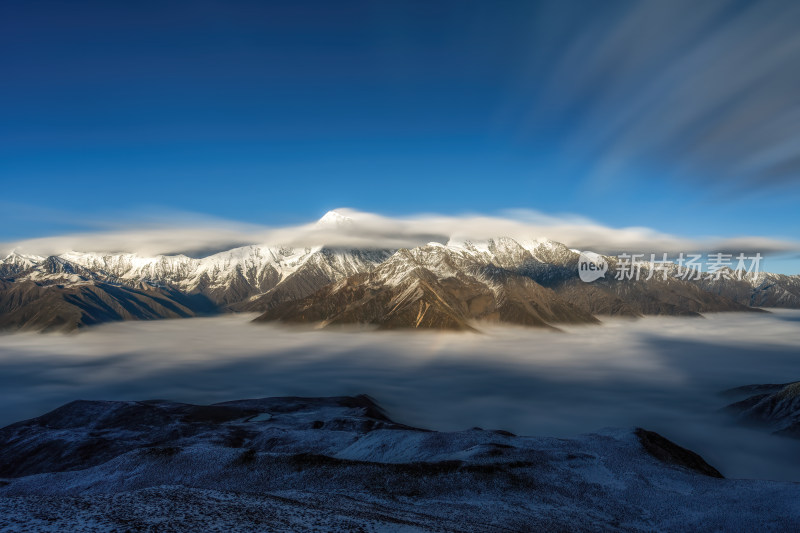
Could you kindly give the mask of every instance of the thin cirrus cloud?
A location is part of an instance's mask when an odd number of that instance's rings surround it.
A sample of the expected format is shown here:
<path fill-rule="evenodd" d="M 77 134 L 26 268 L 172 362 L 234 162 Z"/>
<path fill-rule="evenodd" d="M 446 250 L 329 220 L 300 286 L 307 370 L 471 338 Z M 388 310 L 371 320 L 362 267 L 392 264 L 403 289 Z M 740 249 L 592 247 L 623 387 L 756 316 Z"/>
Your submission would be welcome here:
<path fill-rule="evenodd" d="M 602 4 L 602 15 L 562 3 L 546 4 L 539 18 L 545 26 L 532 31 L 531 54 L 520 93 L 537 95 L 532 99 L 521 98 L 507 110 L 502 121 L 516 123 L 524 137 L 554 124 L 570 124 L 559 141 L 571 160 L 585 165 L 588 182 L 607 185 L 625 175 L 654 167 L 677 179 L 702 179 L 695 183 L 720 190 L 746 192 L 763 186 L 800 186 L 800 45 L 800 3 L 789 1 L 741 2 L 737 1 L 616 2 Z M 570 31 L 555 31 L 568 26 Z"/>
<path fill-rule="evenodd" d="M 4 255 L 13 252 L 42 255 L 55 255 L 70 251 L 99 252 L 127 252 L 146 256 L 183 253 L 198 257 L 238 246 L 253 244 L 300 247 L 322 246 L 372 248 L 408 248 L 429 243 L 510 237 L 518 240 L 551 239 L 576 249 L 591 249 L 602 253 L 641 252 L 645 253 L 726 251 L 733 252 L 759 252 L 765 255 L 800 251 L 800 242 L 753 236 L 742 236 L 734 238 L 687 238 L 660 232 L 646 227 L 613 228 L 588 219 L 575 216 L 554 216 L 528 210 L 509 211 L 506 216 L 422 214 L 402 217 L 394 217 L 348 209 L 339 209 L 329 213 L 318 221 L 293 226 L 271 227 L 203 217 L 177 217 L 170 221 L 125 228 L 115 226 L 108 229 L 0 243 L 0 250 Z"/>

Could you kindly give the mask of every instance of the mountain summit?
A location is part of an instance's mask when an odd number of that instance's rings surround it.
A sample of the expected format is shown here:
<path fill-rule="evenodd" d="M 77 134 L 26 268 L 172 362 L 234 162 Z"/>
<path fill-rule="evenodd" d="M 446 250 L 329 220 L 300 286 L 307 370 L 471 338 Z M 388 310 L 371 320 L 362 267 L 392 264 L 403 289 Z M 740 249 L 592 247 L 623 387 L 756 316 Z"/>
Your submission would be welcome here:
<path fill-rule="evenodd" d="M 353 225 L 353 219 L 335 210 L 330 210 L 316 222 L 316 226 L 322 228 L 339 228 L 343 226 Z"/>

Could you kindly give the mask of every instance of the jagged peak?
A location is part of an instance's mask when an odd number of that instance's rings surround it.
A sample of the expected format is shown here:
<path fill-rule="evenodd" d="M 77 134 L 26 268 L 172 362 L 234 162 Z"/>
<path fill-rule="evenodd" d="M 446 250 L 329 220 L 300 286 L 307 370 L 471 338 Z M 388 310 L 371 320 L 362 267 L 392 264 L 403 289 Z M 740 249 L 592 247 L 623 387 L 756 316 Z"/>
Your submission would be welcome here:
<path fill-rule="evenodd" d="M 32 254 L 27 254 L 21 253 L 16 250 L 12 250 L 7 256 L 0 261 L 1 262 L 5 263 L 25 261 L 35 263 L 43 261 L 45 257 Z"/>
<path fill-rule="evenodd" d="M 565 244 L 548 238 L 538 238 L 534 239 L 523 239 L 518 241 L 520 245 L 529 250 L 538 249 L 551 249 L 555 250 L 566 249 L 570 249 Z"/>
<path fill-rule="evenodd" d="M 461 237 L 451 237 L 446 245 L 447 248 L 459 250 L 480 251 L 488 251 L 491 239 L 483 240 L 477 240 Z"/>

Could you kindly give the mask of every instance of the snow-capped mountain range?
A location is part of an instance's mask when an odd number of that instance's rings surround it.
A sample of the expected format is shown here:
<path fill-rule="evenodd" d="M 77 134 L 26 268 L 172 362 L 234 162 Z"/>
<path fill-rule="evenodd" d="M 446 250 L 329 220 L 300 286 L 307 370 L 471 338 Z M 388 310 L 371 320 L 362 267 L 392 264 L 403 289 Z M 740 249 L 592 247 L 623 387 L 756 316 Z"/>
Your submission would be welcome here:
<path fill-rule="evenodd" d="M 266 312 L 262 319 L 331 323 L 364 322 L 386 327 L 443 327 L 466 329 L 474 320 L 498 320 L 544 327 L 561 322 L 594 322 L 593 315 L 689 314 L 770 306 L 800 308 L 800 277 L 765 273 L 743 279 L 685 281 L 676 277 L 674 266 L 667 281 L 661 278 L 624 283 L 608 278 L 587 285 L 576 276 L 579 253 L 549 239 L 516 240 L 503 237 L 480 242 L 456 239 L 409 249 L 345 249 L 320 246 L 301 248 L 276 245 L 254 245 L 239 247 L 200 258 L 177 255 L 142 256 L 132 253 L 99 253 L 75 251 L 49 257 L 12 253 L 0 262 L 0 326 L 45 329 L 68 329 L 109 320 L 161 318 L 224 311 Z M 327 231 L 347 230 L 353 221 L 337 212 L 329 212 L 316 223 Z M 617 259 L 606 257 L 611 266 Z"/>

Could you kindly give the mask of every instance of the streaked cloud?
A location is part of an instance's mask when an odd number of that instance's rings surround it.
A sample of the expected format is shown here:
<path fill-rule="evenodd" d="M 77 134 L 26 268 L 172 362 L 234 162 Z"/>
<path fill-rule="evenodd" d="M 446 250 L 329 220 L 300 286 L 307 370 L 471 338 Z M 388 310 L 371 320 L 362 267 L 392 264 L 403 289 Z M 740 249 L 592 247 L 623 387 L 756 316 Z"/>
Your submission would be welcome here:
<path fill-rule="evenodd" d="M 597 11 L 575 3 L 554 2 L 542 4 L 529 44 L 531 51 L 520 81 L 522 97 L 506 111 L 503 123 L 520 129 L 522 135 L 542 135 L 542 129 L 567 127 L 558 141 L 566 158 L 583 166 L 589 183 L 608 185 L 626 175 L 649 180 L 655 168 L 659 174 L 712 186 L 729 194 L 778 185 L 800 185 L 800 25 L 800 3 L 789 1 L 676 1 L 664 2 L 604 2 Z"/>

